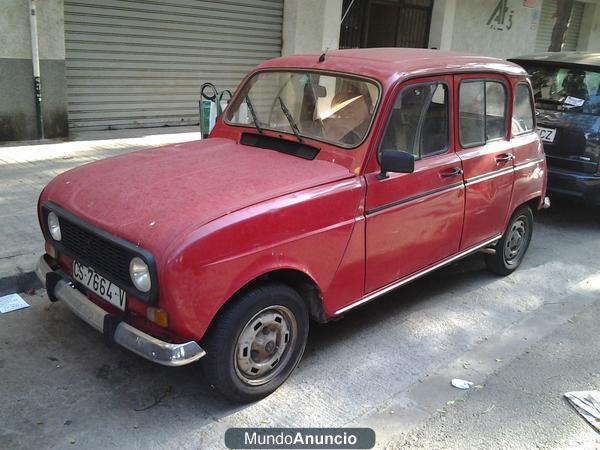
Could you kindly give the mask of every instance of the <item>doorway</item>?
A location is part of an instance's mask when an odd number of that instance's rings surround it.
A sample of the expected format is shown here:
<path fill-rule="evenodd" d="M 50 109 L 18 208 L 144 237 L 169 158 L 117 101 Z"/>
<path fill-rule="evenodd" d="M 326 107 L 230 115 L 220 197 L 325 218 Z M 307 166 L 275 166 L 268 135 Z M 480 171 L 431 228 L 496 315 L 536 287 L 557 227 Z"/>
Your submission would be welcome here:
<path fill-rule="evenodd" d="M 427 48 L 428 44 L 433 0 L 354 0 L 344 0 L 344 13 L 352 6 L 345 18 L 340 31 L 340 48 L 379 47 L 402 47 Z"/>

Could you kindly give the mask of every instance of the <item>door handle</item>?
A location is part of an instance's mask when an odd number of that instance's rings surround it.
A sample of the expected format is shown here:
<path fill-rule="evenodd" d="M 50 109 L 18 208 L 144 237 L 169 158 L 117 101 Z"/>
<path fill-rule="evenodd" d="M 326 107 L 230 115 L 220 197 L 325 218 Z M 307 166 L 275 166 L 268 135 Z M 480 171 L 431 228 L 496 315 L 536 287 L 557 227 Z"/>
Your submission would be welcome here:
<path fill-rule="evenodd" d="M 440 176 L 443 178 L 447 178 L 457 176 L 462 174 L 463 170 L 462 169 L 458 167 L 454 167 L 454 168 L 446 170 L 440 172 Z"/>
<path fill-rule="evenodd" d="M 498 155 L 495 158 L 497 164 L 505 163 L 510 161 L 514 159 L 515 158 L 513 154 L 509 153 L 506 153 Z"/>

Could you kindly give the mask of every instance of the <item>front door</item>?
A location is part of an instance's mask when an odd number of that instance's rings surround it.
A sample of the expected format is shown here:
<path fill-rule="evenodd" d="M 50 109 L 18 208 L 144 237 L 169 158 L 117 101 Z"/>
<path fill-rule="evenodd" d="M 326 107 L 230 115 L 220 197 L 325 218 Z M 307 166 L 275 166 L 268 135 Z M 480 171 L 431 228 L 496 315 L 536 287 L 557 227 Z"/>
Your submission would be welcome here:
<path fill-rule="evenodd" d="M 507 217 L 512 191 L 514 178 L 512 145 L 508 139 L 507 116 L 507 100 L 509 96 L 508 84 L 502 77 L 494 75 L 485 76 L 464 75 L 455 77 L 455 88 L 458 93 L 458 120 L 457 153 L 463 164 L 466 193 L 465 216 L 461 247 L 462 251 L 502 234 Z"/>
<path fill-rule="evenodd" d="M 450 119 L 452 108 L 452 76 L 416 80 L 401 86 L 396 95 L 377 153 L 384 150 L 411 151 L 416 159 L 414 172 L 405 174 L 388 173 L 388 178 L 378 179 L 379 165 L 372 162 L 367 170 L 366 227 L 366 274 L 365 289 L 367 293 L 410 275 L 451 255 L 458 251 L 463 223 L 464 199 L 464 188 L 461 161 L 454 151 L 453 138 L 453 126 Z"/>

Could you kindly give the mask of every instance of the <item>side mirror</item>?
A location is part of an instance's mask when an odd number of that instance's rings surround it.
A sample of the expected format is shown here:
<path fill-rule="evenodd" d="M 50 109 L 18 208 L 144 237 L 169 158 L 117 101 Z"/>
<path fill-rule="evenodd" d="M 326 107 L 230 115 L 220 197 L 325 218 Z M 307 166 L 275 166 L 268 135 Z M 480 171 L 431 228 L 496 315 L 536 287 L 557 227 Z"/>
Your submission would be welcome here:
<path fill-rule="evenodd" d="M 404 151 L 390 150 L 382 150 L 380 157 L 380 161 L 381 171 L 377 178 L 382 179 L 388 178 L 387 172 L 402 173 L 410 173 L 414 172 L 414 166 L 415 158 L 413 154 Z"/>

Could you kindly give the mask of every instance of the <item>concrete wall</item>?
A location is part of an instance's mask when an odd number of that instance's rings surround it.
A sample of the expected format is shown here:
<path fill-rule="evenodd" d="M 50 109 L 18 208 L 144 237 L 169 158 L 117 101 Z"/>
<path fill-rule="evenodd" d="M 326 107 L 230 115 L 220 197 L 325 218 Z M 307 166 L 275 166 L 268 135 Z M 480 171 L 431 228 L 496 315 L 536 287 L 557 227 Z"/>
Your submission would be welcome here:
<path fill-rule="evenodd" d="M 429 39 L 429 48 L 434 48 L 446 51 L 450 50 L 454 28 L 457 0 L 435 0 L 432 12 Z"/>
<path fill-rule="evenodd" d="M 337 49 L 339 44 L 340 24 L 342 12 L 342 0 L 284 0 L 283 36 L 282 55 L 324 51 L 328 49 Z"/>
<path fill-rule="evenodd" d="M 534 52 L 541 8 L 543 0 L 506 0 L 506 9 L 503 18 L 498 9 L 501 0 L 435 0 L 432 14 L 429 47 L 445 50 L 456 51 L 506 58 Z M 581 51 L 600 51 L 600 0 L 584 0 L 586 4 L 577 49 Z"/>
<path fill-rule="evenodd" d="M 436 0 L 432 14 L 432 21 L 429 46 L 445 50 L 457 51 L 505 58 L 533 52 L 534 47 L 541 4 L 541 0 L 536 0 L 528 2 L 531 6 L 524 6 L 526 2 L 521 0 L 506 0 L 506 9 L 502 15 L 501 1 L 497 0 Z"/>
<path fill-rule="evenodd" d="M 584 15 L 581 26 L 577 50 L 580 51 L 587 51 L 600 52 L 600 2 L 594 3 L 586 3 L 584 11 Z"/>
<path fill-rule="evenodd" d="M 0 141 L 36 139 L 37 133 L 31 55 L 31 47 L 28 0 L 0 0 L 0 90 L 2 101 L 0 101 Z M 43 103 L 45 136 L 49 138 L 68 135 L 65 66 L 64 25 L 63 0 L 38 0 L 37 9 L 42 97 Z"/>

